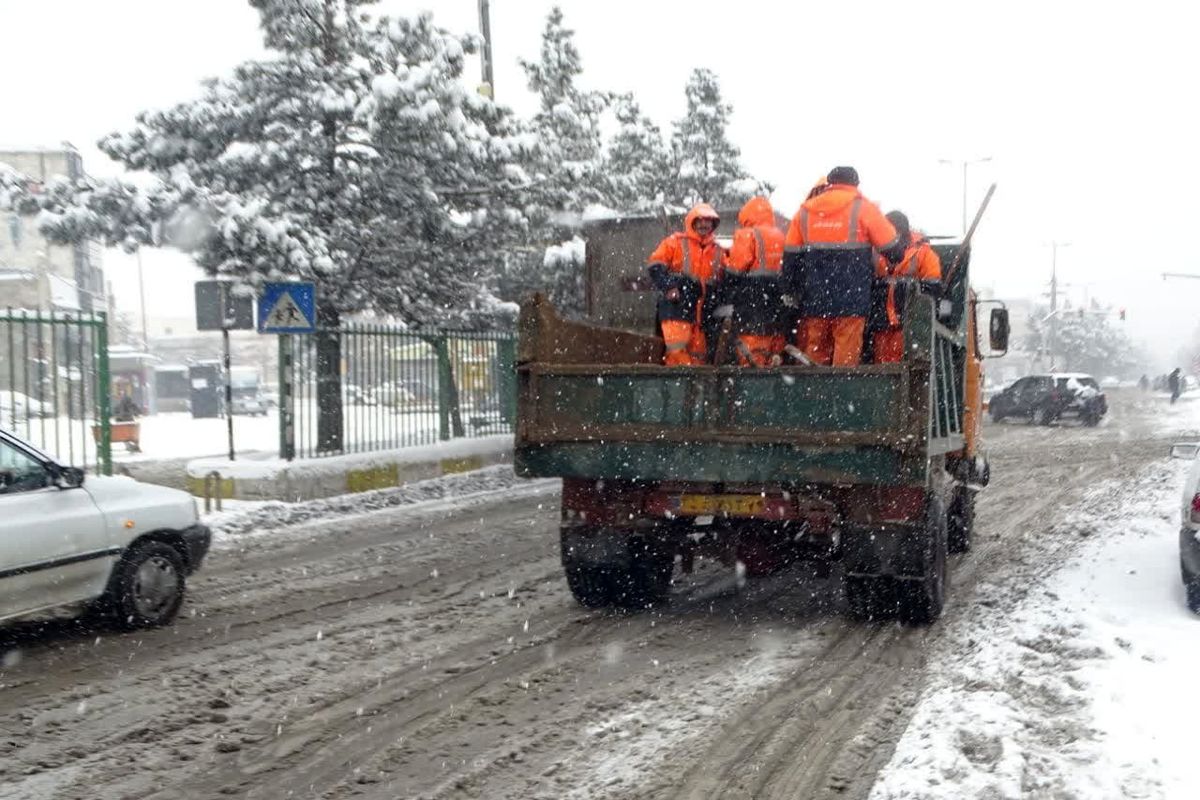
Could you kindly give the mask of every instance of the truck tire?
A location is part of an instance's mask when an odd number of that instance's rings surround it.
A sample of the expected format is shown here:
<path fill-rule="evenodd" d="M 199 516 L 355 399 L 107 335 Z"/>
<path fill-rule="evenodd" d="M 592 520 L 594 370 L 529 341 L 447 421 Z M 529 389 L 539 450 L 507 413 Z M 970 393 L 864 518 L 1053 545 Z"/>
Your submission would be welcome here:
<path fill-rule="evenodd" d="M 115 567 L 103 604 L 111 613 L 117 626 L 129 630 L 161 626 L 173 621 L 182 604 L 185 592 L 185 569 L 182 556 L 176 548 L 159 541 L 144 540 L 133 545 L 123 553 Z"/>
<path fill-rule="evenodd" d="M 948 525 L 944 505 L 938 497 L 931 495 L 926 504 L 925 536 L 920 558 L 923 576 L 897 580 L 898 606 L 899 617 L 902 622 L 912 625 L 925 625 L 936 621 L 943 611 L 948 580 L 947 560 L 948 544 Z"/>
<path fill-rule="evenodd" d="M 970 490 L 965 486 L 959 486 L 955 491 L 948 515 L 948 533 L 947 544 L 949 553 L 956 554 L 968 552 L 971 546 L 975 516 L 976 493 Z"/>
<path fill-rule="evenodd" d="M 891 578 L 884 576 L 848 576 L 844 580 L 844 592 L 849 613 L 854 618 L 865 621 L 888 619 L 894 616 L 896 612 L 895 582 Z"/>
<path fill-rule="evenodd" d="M 563 564 L 569 589 L 578 603 L 587 608 L 603 608 L 613 604 L 614 594 L 612 577 L 606 569 L 592 565 L 572 561 Z"/>

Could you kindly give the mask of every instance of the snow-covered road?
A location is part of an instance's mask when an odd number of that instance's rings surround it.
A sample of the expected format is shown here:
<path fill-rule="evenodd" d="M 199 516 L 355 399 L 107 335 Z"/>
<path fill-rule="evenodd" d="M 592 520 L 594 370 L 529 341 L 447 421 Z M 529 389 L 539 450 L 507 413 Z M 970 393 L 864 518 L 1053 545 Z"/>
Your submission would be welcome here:
<path fill-rule="evenodd" d="M 680 580 L 669 608 L 631 615 L 584 611 L 570 601 L 557 562 L 557 491 L 543 484 L 420 504 L 255 533 L 232 527 L 194 583 L 184 617 L 172 628 L 131 635 L 83 633 L 70 623 L 9 629 L 0 648 L 0 798 L 188 797 L 771 798 L 1007 797 L 1183 797 L 1173 777 L 1186 761 L 1188 741 L 1170 731 L 1154 734 L 1164 712 L 1186 710 L 1187 634 L 1195 623 L 1182 608 L 1170 534 L 1182 467 L 1165 460 L 1167 443 L 1200 427 L 1200 406 L 1167 411 L 1154 399 L 1136 396 L 1114 402 L 1113 416 L 1097 429 L 989 425 L 994 481 L 980 501 L 976 548 L 953 562 L 951 604 L 943 623 L 928 629 L 849 623 L 838 608 L 837 575 L 825 580 L 803 570 L 743 584 L 717 568 Z"/>

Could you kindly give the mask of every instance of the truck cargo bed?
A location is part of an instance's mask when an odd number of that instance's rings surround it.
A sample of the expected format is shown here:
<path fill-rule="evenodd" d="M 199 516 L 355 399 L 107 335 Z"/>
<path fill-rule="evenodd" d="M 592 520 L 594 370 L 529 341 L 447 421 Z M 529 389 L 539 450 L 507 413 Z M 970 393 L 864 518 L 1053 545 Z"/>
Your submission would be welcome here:
<path fill-rule="evenodd" d="M 656 338 L 559 319 L 545 302 L 535 301 L 523 310 L 516 465 L 525 476 L 609 478 L 654 481 L 682 480 L 747 483 L 921 484 L 925 481 L 929 457 L 963 448 L 958 382 L 931 378 L 951 373 L 954 345 L 937 333 L 927 308 L 925 326 L 911 325 L 929 337 L 928 359 L 917 358 L 901 363 L 838 368 L 789 366 L 765 370 L 736 367 L 666 367 L 656 363 L 662 342 Z M 592 363 L 588 355 L 604 353 L 609 363 Z"/>

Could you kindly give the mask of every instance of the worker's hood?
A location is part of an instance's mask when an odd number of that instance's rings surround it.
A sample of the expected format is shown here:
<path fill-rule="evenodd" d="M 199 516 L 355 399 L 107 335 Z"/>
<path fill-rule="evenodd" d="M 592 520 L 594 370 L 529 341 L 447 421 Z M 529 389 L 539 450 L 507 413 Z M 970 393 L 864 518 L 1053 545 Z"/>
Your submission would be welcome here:
<path fill-rule="evenodd" d="M 774 211 L 768 199 L 760 196 L 756 196 L 747 201 L 740 211 L 738 217 L 738 224 L 743 227 L 770 226 L 775 224 Z"/>
<path fill-rule="evenodd" d="M 831 184 L 826 190 L 809 200 L 805 204 L 811 212 L 824 216 L 837 214 L 841 212 L 861 195 L 857 187 L 841 184 Z"/>
<path fill-rule="evenodd" d="M 693 207 L 685 217 L 685 234 L 690 238 L 697 240 L 703 244 L 707 244 L 713 240 L 714 234 L 702 237 L 693 230 L 694 223 L 699 219 L 707 218 L 713 220 L 714 226 L 714 232 L 720 221 L 719 215 L 711 205 L 704 203 L 700 203 Z"/>

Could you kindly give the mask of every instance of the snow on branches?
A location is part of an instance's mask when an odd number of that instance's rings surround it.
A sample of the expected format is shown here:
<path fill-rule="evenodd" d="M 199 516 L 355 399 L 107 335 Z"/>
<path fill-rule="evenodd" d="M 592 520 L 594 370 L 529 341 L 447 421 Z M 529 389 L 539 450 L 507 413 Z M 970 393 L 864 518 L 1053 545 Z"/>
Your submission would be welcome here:
<path fill-rule="evenodd" d="M 0 163 L 0 211 L 28 214 L 35 212 L 38 206 L 34 182 L 24 174 L 6 164 Z"/>
<path fill-rule="evenodd" d="M 531 149 L 531 140 L 516 133 L 507 111 L 466 88 L 462 78 L 465 56 L 476 44 L 435 27 L 428 14 L 411 19 L 369 18 L 361 9 L 364 0 L 255 0 L 271 56 L 239 65 L 230 76 L 208 81 L 200 98 L 139 116 L 135 128 L 102 139 L 101 150 L 130 169 L 148 172 L 159 180 L 159 194 L 174 199 L 173 214 L 186 207 L 189 219 L 203 223 L 203 235 L 190 237 L 185 246 L 206 270 L 250 283 L 289 278 L 317 281 L 322 300 L 342 311 L 369 309 L 397 315 L 415 325 L 472 324 L 494 307 L 487 234 L 522 229 L 524 174 L 507 168 Z M 75 209 L 61 208 L 51 220 L 65 237 L 95 226 L 88 214 L 101 197 L 120 206 L 122 187 L 92 185 L 79 194 Z M 148 241 L 135 208 L 144 199 L 124 196 L 126 210 L 110 209 L 108 241 Z"/>
<path fill-rule="evenodd" d="M 676 122 L 671 143 L 671 157 L 674 167 L 672 197 L 679 205 L 688 206 L 697 202 L 707 202 L 719 208 L 739 205 L 755 193 L 771 191 L 769 187 L 751 178 L 740 161 L 740 150 L 728 140 L 727 128 L 733 107 L 724 102 L 717 76 L 708 69 L 695 69 L 686 85 L 687 111 L 685 117 Z"/>

